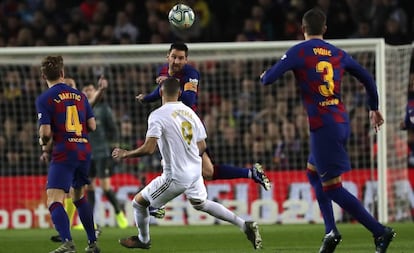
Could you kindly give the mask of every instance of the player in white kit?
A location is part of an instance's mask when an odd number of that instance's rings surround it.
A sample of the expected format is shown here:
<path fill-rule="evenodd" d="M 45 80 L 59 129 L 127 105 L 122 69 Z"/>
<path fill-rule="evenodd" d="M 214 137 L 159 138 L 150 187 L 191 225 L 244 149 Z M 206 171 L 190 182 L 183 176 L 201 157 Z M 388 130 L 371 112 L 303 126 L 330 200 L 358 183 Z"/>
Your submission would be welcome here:
<path fill-rule="evenodd" d="M 148 128 L 144 144 L 137 149 L 129 151 L 117 148 L 113 149 L 112 156 L 117 159 L 121 159 L 152 154 L 156 149 L 157 143 L 163 160 L 163 173 L 148 184 L 143 190 L 136 194 L 132 202 L 136 224 L 138 228 L 138 236 L 133 236 L 119 240 L 121 245 L 128 248 L 138 248 L 149 249 L 151 245 L 149 230 L 149 215 L 148 206 L 159 208 L 181 194 L 184 193 L 195 209 L 205 212 L 215 217 L 233 224 L 237 226 L 245 233 L 255 249 L 262 248 L 262 241 L 257 223 L 252 221 L 245 221 L 219 203 L 208 200 L 207 193 L 202 176 L 202 161 L 201 156 L 205 150 L 207 134 L 201 121 L 193 110 L 178 100 L 180 93 L 180 83 L 174 78 L 168 78 L 163 82 L 161 90 L 162 106 L 151 113 L 148 119 Z"/>

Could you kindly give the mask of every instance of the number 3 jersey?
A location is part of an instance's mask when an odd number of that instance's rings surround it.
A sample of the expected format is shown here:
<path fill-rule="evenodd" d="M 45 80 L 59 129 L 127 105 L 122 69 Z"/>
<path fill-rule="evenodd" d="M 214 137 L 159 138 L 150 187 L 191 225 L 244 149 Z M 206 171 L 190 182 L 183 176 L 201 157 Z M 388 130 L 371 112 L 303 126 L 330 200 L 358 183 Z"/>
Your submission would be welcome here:
<path fill-rule="evenodd" d="M 91 107 L 85 95 L 79 91 L 70 87 L 63 83 L 58 83 L 51 87 L 40 95 L 36 100 L 36 105 L 39 125 L 50 125 L 53 135 L 53 143 L 52 160 L 56 162 L 61 162 L 75 160 L 86 160 L 90 158 L 91 148 L 88 138 L 87 119 L 94 117 Z"/>
<path fill-rule="evenodd" d="M 179 183 L 188 187 L 192 183 L 201 176 L 201 159 L 197 143 L 207 138 L 204 126 L 199 118 L 193 110 L 181 102 L 168 102 L 152 112 L 148 119 L 148 129 L 145 137 L 154 137 L 158 139 L 157 142 L 163 161 L 163 176 L 173 179 Z"/>
<path fill-rule="evenodd" d="M 349 119 L 343 103 L 341 99 L 341 81 L 345 70 L 359 79 L 365 87 L 367 91 L 369 106 L 371 110 L 378 110 L 378 97 L 376 85 L 370 74 L 358 63 L 344 51 L 320 39 L 309 39 L 294 46 L 287 51 L 285 55 L 262 76 L 261 80 L 263 84 L 270 84 L 280 77 L 288 70 L 293 70 L 295 76 L 301 91 L 302 98 L 308 114 L 310 129 L 315 130 L 329 124 L 340 123 L 348 123 Z"/>

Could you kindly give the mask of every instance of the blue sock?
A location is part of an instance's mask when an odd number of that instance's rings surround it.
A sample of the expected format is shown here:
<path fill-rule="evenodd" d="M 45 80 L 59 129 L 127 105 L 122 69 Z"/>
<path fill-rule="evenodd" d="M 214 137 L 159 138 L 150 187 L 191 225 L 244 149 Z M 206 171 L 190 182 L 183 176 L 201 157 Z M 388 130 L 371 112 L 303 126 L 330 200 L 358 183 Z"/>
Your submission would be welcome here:
<path fill-rule="evenodd" d="M 323 187 L 324 192 L 334 201 L 341 207 L 350 214 L 370 231 L 371 231 L 374 237 L 381 236 L 384 232 L 384 226 L 377 221 L 363 206 L 359 200 L 344 188 L 342 186 L 342 182 L 337 184 L 331 185 L 327 187 Z"/>
<path fill-rule="evenodd" d="M 70 230 L 69 219 L 65 210 L 61 202 L 53 202 L 49 207 L 49 211 L 51 215 L 51 218 L 54 224 L 55 228 L 58 232 L 63 242 L 66 241 L 72 241 L 72 236 L 71 238 Z"/>
<path fill-rule="evenodd" d="M 317 199 L 322 216 L 324 221 L 325 229 L 325 233 L 327 234 L 333 230 L 334 232 L 338 232 L 335 221 L 334 215 L 333 213 L 332 202 L 331 200 L 323 190 L 322 184 L 320 179 L 316 171 L 313 171 L 308 169 L 306 173 L 309 181 L 313 188 Z"/>
<path fill-rule="evenodd" d="M 86 198 L 82 197 L 82 198 L 74 202 L 78 212 L 78 215 L 86 231 L 89 242 L 95 242 L 96 240 L 95 230 L 94 225 L 93 212 L 91 207 L 87 201 Z"/>
<path fill-rule="evenodd" d="M 213 180 L 222 179 L 226 179 L 245 178 L 249 178 L 249 175 L 250 169 L 246 168 L 242 168 L 229 165 L 214 165 L 214 169 Z"/>

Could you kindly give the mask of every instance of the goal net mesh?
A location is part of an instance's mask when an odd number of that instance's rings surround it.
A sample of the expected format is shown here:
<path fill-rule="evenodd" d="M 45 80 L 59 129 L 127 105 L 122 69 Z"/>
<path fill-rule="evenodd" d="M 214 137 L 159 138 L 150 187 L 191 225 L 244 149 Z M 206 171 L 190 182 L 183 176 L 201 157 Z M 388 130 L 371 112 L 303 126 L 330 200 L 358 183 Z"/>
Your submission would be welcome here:
<path fill-rule="evenodd" d="M 316 202 L 305 175 L 306 163 L 309 151 L 307 119 L 293 74 L 288 72 L 272 86 L 260 86 L 259 75 L 280 58 L 291 44 L 266 44 L 244 43 L 230 44 L 189 44 L 189 62 L 201 72 L 198 103 L 199 112 L 208 132 L 208 143 L 216 164 L 230 164 L 242 167 L 250 167 L 256 162 L 260 162 L 268 172 L 273 184 L 272 192 L 265 192 L 249 180 L 222 180 L 214 182 L 206 182 L 210 197 L 213 196 L 243 215 L 256 217 L 264 222 L 321 222 Z M 37 140 L 37 118 L 34 99 L 47 87 L 40 77 L 39 66 L 42 58 L 47 55 L 63 55 L 65 64 L 65 76 L 75 80 L 80 90 L 84 84 L 95 83 L 101 75 L 108 79 L 110 85 L 103 98 L 111 107 L 120 130 L 120 146 L 124 148 L 134 148 L 141 144 L 145 137 L 148 114 L 160 104 L 141 104 L 135 101 L 135 94 L 151 92 L 156 86 L 155 82 L 157 67 L 165 62 L 169 45 L 146 46 L 108 47 L 49 49 L 45 51 L 33 49 L 24 53 L 2 51 L 0 59 L 0 115 L 1 119 L 0 144 L 0 190 L 1 194 L 0 205 L 0 227 L 12 227 L 13 211 L 17 209 L 27 209 L 31 211 L 45 202 L 44 186 L 47 166 L 39 162 L 40 150 Z M 364 86 L 352 76 L 345 74 L 342 84 L 344 102 L 351 118 L 351 137 L 347 146 L 353 169 L 344 175 L 344 186 L 359 198 L 370 212 L 377 216 L 377 202 L 379 197 L 388 198 L 388 213 L 390 221 L 410 219 L 413 206 L 411 185 L 408 179 L 407 156 L 407 132 L 399 130 L 400 121 L 404 118 L 407 95 L 412 47 L 386 47 L 385 54 L 386 64 L 385 68 L 386 80 L 386 109 L 386 123 L 383 128 L 387 139 L 388 196 L 377 196 L 377 137 L 370 128 Z M 159 154 L 116 164 L 112 183 L 118 192 L 117 196 L 126 209 L 130 208 L 129 199 L 146 182 L 161 171 Z M 347 46 L 346 41 L 343 47 L 375 77 L 376 73 L 376 47 L 353 44 Z M 113 221 L 107 218 L 110 207 L 102 196 L 95 207 L 106 211 L 97 211 L 101 224 L 114 225 Z M 256 210 L 255 200 L 272 201 L 277 204 L 262 205 L 257 214 L 252 214 Z M 335 213 L 338 220 L 351 221 L 351 217 L 339 210 Z M 247 207 L 237 209 L 237 201 L 246 201 Z M 36 220 L 29 225 L 22 221 L 23 226 L 41 226 Z M 133 225 L 133 217 L 130 211 L 128 217 Z"/>

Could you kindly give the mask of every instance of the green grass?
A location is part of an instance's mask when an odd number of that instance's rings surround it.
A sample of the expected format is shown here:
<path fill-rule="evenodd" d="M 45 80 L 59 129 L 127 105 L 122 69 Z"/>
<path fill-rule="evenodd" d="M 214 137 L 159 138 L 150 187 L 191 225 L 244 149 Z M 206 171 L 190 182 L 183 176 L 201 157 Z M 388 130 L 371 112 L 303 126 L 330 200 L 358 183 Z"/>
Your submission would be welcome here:
<path fill-rule="evenodd" d="M 103 253 L 138 252 L 142 251 L 151 253 L 168 252 L 186 253 L 193 252 L 226 253 L 254 252 L 250 243 L 245 238 L 244 234 L 233 226 L 227 225 L 217 226 L 182 226 L 178 227 L 162 226 L 151 226 L 152 248 L 148 251 L 137 249 L 126 249 L 118 244 L 118 239 L 136 234 L 136 228 L 130 228 L 123 230 L 115 228 L 103 228 L 103 232 L 99 240 L 99 244 Z M 303 253 L 318 252 L 323 234 L 323 225 L 260 225 L 264 249 L 259 252 L 284 253 Z M 0 230 L 0 252 L 15 253 L 27 253 L 48 252 L 59 246 L 48 239 L 57 232 L 51 229 L 33 229 L 31 230 Z M 336 253 L 359 253 L 374 252 L 373 240 L 369 232 L 358 224 L 338 224 L 344 240 L 337 248 Z M 387 253 L 404 253 L 413 252 L 414 246 L 414 223 L 396 223 L 390 225 L 396 229 L 397 235 Z M 78 252 L 83 252 L 86 245 L 86 237 L 83 231 L 73 231 L 73 235 Z"/>

